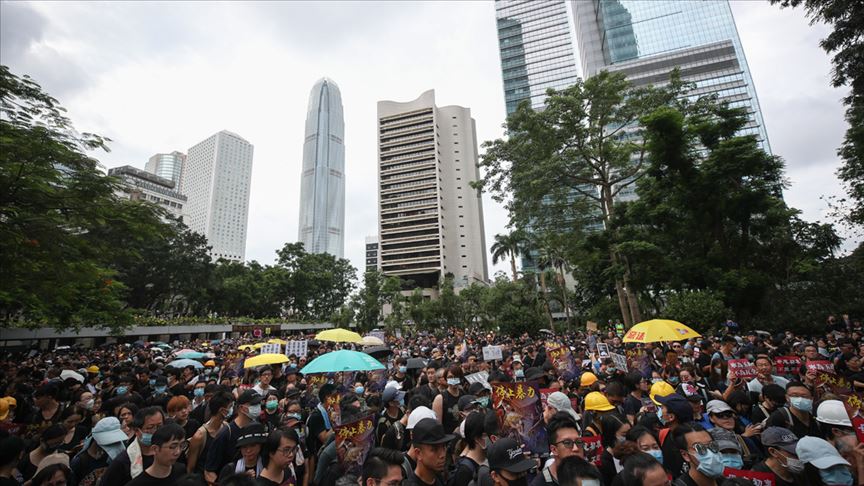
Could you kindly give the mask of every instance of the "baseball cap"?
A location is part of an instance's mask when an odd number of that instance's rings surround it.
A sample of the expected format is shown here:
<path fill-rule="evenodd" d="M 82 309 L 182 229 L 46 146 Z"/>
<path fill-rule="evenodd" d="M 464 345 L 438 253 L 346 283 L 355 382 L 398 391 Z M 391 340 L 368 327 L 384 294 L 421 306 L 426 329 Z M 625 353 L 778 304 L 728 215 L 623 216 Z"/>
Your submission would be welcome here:
<path fill-rule="evenodd" d="M 262 400 L 262 396 L 254 390 L 245 390 L 240 396 L 237 401 L 238 404 L 248 404 L 253 405 L 260 404 Z"/>
<path fill-rule="evenodd" d="M 490 469 L 494 471 L 505 470 L 512 473 L 520 473 L 525 472 L 535 467 L 535 463 L 525 457 L 522 447 L 514 440 L 514 439 L 505 437 L 497 440 L 487 449 L 487 456 Z"/>
<path fill-rule="evenodd" d="M 730 450 L 730 449 L 734 450 L 741 455 L 742 451 L 740 445 L 737 440 L 734 433 L 725 429 L 718 427 L 714 427 L 708 431 L 716 443 L 720 451 Z"/>
<path fill-rule="evenodd" d="M 421 406 L 414 409 L 409 416 L 408 422 L 406 426 L 406 430 L 412 430 L 418 422 L 426 418 L 431 418 L 437 420 L 437 417 L 433 411 L 427 407 Z"/>
<path fill-rule="evenodd" d="M 761 441 L 765 447 L 772 447 L 781 449 L 793 454 L 797 454 L 796 449 L 796 445 L 798 441 L 798 437 L 789 429 L 781 427 L 772 427 L 774 426 L 765 428 L 761 435 Z"/>
<path fill-rule="evenodd" d="M 264 425 L 260 423 L 253 423 L 241 429 L 236 443 L 236 447 L 240 447 L 253 444 L 262 444 L 266 442 L 267 436 L 267 431 Z"/>
<path fill-rule="evenodd" d="M 99 420 L 92 430 L 92 436 L 100 446 L 104 446 L 117 443 L 121 443 L 127 440 L 127 436 L 121 429 L 121 425 L 119 421 L 116 417 L 106 417 L 100 420 Z"/>
<path fill-rule="evenodd" d="M 537 380 L 541 378 L 545 375 L 544 371 L 538 367 L 529 367 L 525 372 L 525 381 L 530 381 Z"/>
<path fill-rule="evenodd" d="M 457 403 L 459 411 L 464 411 L 470 408 L 475 406 L 476 397 L 472 395 L 464 395 L 459 398 Z"/>
<path fill-rule="evenodd" d="M 805 436 L 798 440 L 796 447 L 796 453 L 800 461 L 808 463 L 819 469 L 826 469 L 836 465 L 843 465 L 850 466 L 849 462 L 845 460 L 831 444 L 821 438 L 809 436 Z"/>
<path fill-rule="evenodd" d="M 721 400 L 712 400 L 707 403 L 706 410 L 710 414 L 714 414 L 721 413 L 727 411 L 731 411 L 732 409 L 725 401 Z"/>
<path fill-rule="evenodd" d="M 386 387 L 382 394 L 382 402 L 386 404 L 387 403 L 394 400 L 398 401 L 405 397 L 405 393 L 400 391 L 394 387 Z"/>
<path fill-rule="evenodd" d="M 693 421 L 693 410 L 691 405 L 685 398 L 680 395 L 674 393 L 666 396 L 656 396 L 654 399 L 667 408 L 669 412 L 673 413 L 676 417 L 679 423 L 688 422 Z"/>
<path fill-rule="evenodd" d="M 412 444 L 430 444 L 434 445 L 447 443 L 453 440 L 455 436 L 451 434 L 445 434 L 443 426 L 434 418 L 425 418 L 416 423 L 412 431 Z"/>
<path fill-rule="evenodd" d="M 478 395 L 486 390 L 485 386 L 482 383 L 478 382 L 474 382 L 469 385 L 468 392 L 471 395 L 477 396 Z"/>

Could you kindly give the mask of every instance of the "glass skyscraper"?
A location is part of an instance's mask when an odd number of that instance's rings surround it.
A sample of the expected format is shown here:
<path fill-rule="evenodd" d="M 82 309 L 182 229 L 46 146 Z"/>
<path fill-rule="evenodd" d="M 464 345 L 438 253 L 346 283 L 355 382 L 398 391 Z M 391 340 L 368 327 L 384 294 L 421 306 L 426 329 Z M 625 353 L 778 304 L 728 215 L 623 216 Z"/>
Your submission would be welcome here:
<path fill-rule="evenodd" d="M 343 110 L 339 88 L 331 79 L 323 78 L 315 83 L 310 94 L 306 121 L 301 186 L 298 240 L 303 243 L 306 251 L 312 253 L 328 253 L 342 259 L 344 252 L 344 218 L 345 208 L 344 151 L 344 131 Z"/>
<path fill-rule="evenodd" d="M 756 135 L 764 149 L 770 153 L 770 147 L 756 93 L 729 3 L 724 0 L 580 0 L 572 3 L 583 76 L 587 78 L 605 70 L 625 73 L 630 81 L 637 86 L 665 84 L 674 68 L 679 67 L 683 80 L 695 83 L 696 87 L 691 96 L 715 94 L 733 106 L 746 108 L 751 120 L 741 133 Z"/>
<path fill-rule="evenodd" d="M 146 171 L 175 182 L 175 187 L 179 187 L 184 163 L 186 159 L 186 155 L 177 151 L 168 153 L 155 154 L 149 159 L 145 166 Z"/>

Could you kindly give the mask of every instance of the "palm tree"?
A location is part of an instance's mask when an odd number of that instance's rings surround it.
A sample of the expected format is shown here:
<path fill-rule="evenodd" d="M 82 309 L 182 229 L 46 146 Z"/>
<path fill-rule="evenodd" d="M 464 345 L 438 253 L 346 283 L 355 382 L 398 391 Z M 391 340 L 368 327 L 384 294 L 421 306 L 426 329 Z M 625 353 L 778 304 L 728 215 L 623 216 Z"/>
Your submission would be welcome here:
<path fill-rule="evenodd" d="M 495 242 L 491 248 L 493 261 L 493 265 L 503 260 L 508 257 L 510 258 L 512 273 L 514 283 L 518 278 L 518 274 L 516 266 L 516 257 L 523 253 L 526 242 L 524 234 L 521 231 L 517 230 L 505 235 L 498 234 L 494 236 Z"/>

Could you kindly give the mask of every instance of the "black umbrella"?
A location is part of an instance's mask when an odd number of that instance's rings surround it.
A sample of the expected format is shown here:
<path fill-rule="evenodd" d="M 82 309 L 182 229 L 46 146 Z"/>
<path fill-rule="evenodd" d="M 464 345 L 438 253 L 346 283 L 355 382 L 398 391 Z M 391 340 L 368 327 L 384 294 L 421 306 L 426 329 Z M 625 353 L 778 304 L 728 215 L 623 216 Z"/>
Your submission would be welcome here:
<path fill-rule="evenodd" d="M 374 346 L 363 349 L 363 352 L 372 356 L 376 358 L 382 358 L 388 356 L 393 353 L 389 347 L 381 345 L 383 346 Z"/>
<path fill-rule="evenodd" d="M 420 369 L 426 367 L 426 361 L 420 358 L 411 358 L 407 360 L 406 369 Z"/>

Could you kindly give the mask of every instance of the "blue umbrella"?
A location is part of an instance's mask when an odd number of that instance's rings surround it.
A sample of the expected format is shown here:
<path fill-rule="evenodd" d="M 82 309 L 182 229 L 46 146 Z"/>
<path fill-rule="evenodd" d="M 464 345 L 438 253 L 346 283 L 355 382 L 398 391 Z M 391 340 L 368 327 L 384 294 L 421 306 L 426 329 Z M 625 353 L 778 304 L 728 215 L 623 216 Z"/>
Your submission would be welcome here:
<path fill-rule="evenodd" d="M 350 371 L 361 371 L 385 369 L 385 366 L 371 356 L 361 352 L 346 350 L 339 350 L 322 355 L 307 364 L 301 371 L 302 374 L 307 374 Z"/>
<path fill-rule="evenodd" d="M 176 356 L 177 358 L 195 360 L 193 359 L 198 359 L 206 357 L 206 354 L 201 352 L 191 351 L 192 352 L 188 352 L 177 354 Z"/>
<path fill-rule="evenodd" d="M 180 368 L 184 368 L 191 365 L 196 368 L 203 368 L 204 366 L 200 362 L 189 359 L 179 359 L 168 363 L 168 367 Z"/>

